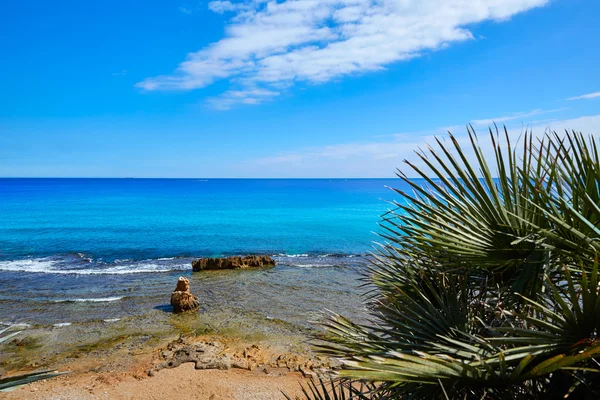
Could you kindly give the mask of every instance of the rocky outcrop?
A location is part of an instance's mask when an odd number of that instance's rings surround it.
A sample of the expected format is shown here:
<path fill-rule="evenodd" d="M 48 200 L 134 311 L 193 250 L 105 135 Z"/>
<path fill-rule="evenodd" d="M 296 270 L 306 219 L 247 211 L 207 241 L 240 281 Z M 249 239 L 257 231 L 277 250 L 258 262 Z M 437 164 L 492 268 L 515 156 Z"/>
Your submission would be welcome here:
<path fill-rule="evenodd" d="M 317 376 L 330 377 L 330 371 L 340 369 L 340 364 L 335 360 L 320 356 L 314 356 L 309 353 L 298 353 L 287 351 L 277 346 L 259 346 L 255 344 L 240 344 L 237 340 L 233 344 L 225 341 L 209 340 L 182 337 L 170 343 L 158 353 L 158 358 L 148 373 L 151 377 L 157 371 L 167 368 L 175 368 L 185 363 L 193 363 L 198 370 L 209 369 L 228 369 L 233 368 L 244 369 L 271 376 L 281 376 L 291 372 L 300 372 L 306 377 Z"/>
<path fill-rule="evenodd" d="M 199 308 L 199 302 L 197 297 L 190 293 L 190 287 L 189 280 L 183 277 L 180 277 L 177 283 L 176 289 L 172 293 L 170 303 L 173 308 L 173 311 L 176 313 L 195 310 Z"/>
<path fill-rule="evenodd" d="M 269 256 L 264 255 L 260 256 L 256 255 L 242 257 L 239 256 L 223 258 L 202 258 L 192 262 L 192 267 L 195 272 L 206 270 L 239 269 L 246 268 L 273 267 L 277 263 Z"/>

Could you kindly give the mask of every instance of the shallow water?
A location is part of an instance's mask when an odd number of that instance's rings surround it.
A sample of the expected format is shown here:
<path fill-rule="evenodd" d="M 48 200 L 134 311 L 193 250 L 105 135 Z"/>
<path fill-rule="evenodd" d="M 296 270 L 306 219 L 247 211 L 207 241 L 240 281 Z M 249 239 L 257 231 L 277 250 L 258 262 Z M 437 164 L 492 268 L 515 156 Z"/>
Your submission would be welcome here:
<path fill-rule="evenodd" d="M 320 320 L 322 311 L 327 308 L 353 315 L 360 314 L 361 291 L 358 279 L 365 262 L 361 257 L 349 257 L 339 256 L 290 258 L 278 256 L 276 268 L 247 270 L 191 272 L 191 259 L 178 259 L 160 264 L 164 268 L 174 269 L 168 272 L 128 273 L 124 274 L 94 273 L 119 270 L 120 266 L 109 266 L 102 270 L 84 270 L 62 261 L 69 270 L 56 269 L 53 273 L 24 273 L 20 271 L 4 271 L 0 273 L 0 321 L 4 322 L 49 325 L 120 319 L 135 315 L 147 314 L 156 310 L 166 313 L 170 312 L 169 298 L 179 276 L 190 278 L 192 292 L 200 298 L 200 312 L 206 314 L 226 314 L 240 317 L 248 313 L 258 314 L 268 319 L 277 319 L 302 327 L 310 326 L 310 321 Z M 26 289 L 16 293 L 15 288 Z M 84 271 L 84 273 L 73 273 L 69 271 Z M 17 299 L 17 293 L 25 296 Z"/>
<path fill-rule="evenodd" d="M 0 179 L 0 322 L 62 327 L 96 321 L 108 323 L 138 315 L 158 315 L 169 312 L 169 297 L 179 276 L 190 277 L 192 291 L 200 297 L 202 315 L 220 315 L 224 318 L 244 318 L 245 314 L 260 319 L 282 321 L 298 328 L 311 327 L 311 321 L 321 320 L 324 308 L 361 319 L 365 315 L 359 279 L 367 264 L 363 255 L 371 250 L 379 217 L 389 206 L 383 199 L 394 199 L 393 193 L 384 185 L 399 186 L 399 180 L 182 180 Z M 272 254 L 279 263 L 271 269 L 191 273 L 191 262 L 195 257 L 233 254 Z"/>

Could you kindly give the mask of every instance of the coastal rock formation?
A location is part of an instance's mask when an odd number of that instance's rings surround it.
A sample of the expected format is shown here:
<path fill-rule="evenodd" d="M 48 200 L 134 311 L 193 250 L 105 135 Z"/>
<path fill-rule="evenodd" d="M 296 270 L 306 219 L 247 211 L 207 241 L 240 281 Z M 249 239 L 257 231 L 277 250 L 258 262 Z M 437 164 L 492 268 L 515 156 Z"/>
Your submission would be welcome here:
<path fill-rule="evenodd" d="M 197 297 L 190 293 L 190 288 L 189 279 L 182 277 L 180 277 L 177 283 L 176 289 L 172 293 L 170 303 L 173 308 L 173 312 L 177 313 L 199 309 L 199 302 Z"/>
<path fill-rule="evenodd" d="M 300 372 L 306 377 L 320 376 L 329 378 L 331 371 L 339 369 L 341 365 L 336 360 L 309 354 L 299 354 L 286 349 L 270 346 L 263 346 L 235 343 L 210 339 L 181 338 L 170 343 L 159 352 L 158 359 L 154 361 L 154 366 L 149 371 L 149 375 L 153 375 L 157 371 L 168 368 L 175 368 L 185 363 L 194 363 L 197 370 L 212 369 L 228 369 L 233 368 L 244 369 L 271 376 L 281 376 L 291 372 Z"/>
<path fill-rule="evenodd" d="M 194 272 L 205 270 L 238 269 L 245 268 L 270 267 L 275 266 L 275 261 L 269 256 L 263 255 L 261 256 L 253 255 L 242 257 L 238 256 L 223 258 L 202 258 L 192 262 L 192 267 Z"/>

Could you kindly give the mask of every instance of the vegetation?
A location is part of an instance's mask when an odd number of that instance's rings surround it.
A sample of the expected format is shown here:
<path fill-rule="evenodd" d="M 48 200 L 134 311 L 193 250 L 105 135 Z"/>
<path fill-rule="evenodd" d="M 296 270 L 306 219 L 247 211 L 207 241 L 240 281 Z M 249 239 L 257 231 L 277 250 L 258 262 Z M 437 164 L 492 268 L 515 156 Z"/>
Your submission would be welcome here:
<path fill-rule="evenodd" d="M 357 324 L 339 315 L 332 315 L 326 324 L 327 332 L 318 346 L 323 353 L 342 359 L 344 366 L 337 381 L 330 384 L 314 382 L 304 391 L 307 399 L 343 398 L 396 399 L 591 399 L 600 398 L 599 366 L 600 296 L 598 252 L 600 248 L 600 160 L 596 139 L 574 132 L 564 134 L 548 133 L 538 138 L 527 132 L 518 146 L 514 147 L 505 128 L 502 132 L 490 130 L 490 146 L 483 148 L 475 132 L 470 128 L 467 144 L 450 135 L 448 141 L 437 140 L 436 147 L 417 152 L 418 162 L 407 162 L 408 172 L 397 171 L 411 191 L 395 190 L 400 199 L 382 221 L 384 243 L 378 249 L 366 280 L 371 288 L 366 299 L 372 319 L 368 324 Z M 419 176 L 420 180 L 408 179 L 406 175 Z M 361 387 L 357 382 L 370 383 Z"/>
<path fill-rule="evenodd" d="M 0 392 L 10 391 L 20 386 L 40 380 L 47 379 L 64 374 L 52 371 L 40 371 L 22 375 L 7 377 L 0 377 Z M 8 340 L 21 333 L 22 332 L 8 332 L 11 327 L 0 329 L 0 344 L 8 341 Z"/>
<path fill-rule="evenodd" d="M 321 400 L 361 400 L 380 399 L 380 393 L 375 392 L 376 386 L 370 383 L 356 382 L 349 380 L 334 380 L 326 381 L 322 379 L 317 380 L 314 379 L 308 383 L 309 384 L 301 389 L 305 398 Z M 284 393 L 286 400 L 293 400 L 291 397 Z M 302 400 L 297 396 L 295 400 Z"/>

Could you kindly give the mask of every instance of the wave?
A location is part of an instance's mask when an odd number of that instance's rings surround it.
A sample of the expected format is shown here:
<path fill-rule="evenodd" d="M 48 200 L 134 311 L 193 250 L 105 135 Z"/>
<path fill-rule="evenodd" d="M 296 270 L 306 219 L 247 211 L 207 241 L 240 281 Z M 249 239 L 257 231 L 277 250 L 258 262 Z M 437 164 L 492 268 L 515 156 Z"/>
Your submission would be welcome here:
<path fill-rule="evenodd" d="M 272 257 L 279 258 L 351 258 L 364 256 L 364 254 L 356 254 L 334 253 L 319 253 L 311 254 L 307 253 L 293 254 L 287 254 L 281 253 L 272 255 Z"/>
<path fill-rule="evenodd" d="M 72 325 L 72 323 L 68 322 L 65 322 L 61 323 L 56 323 L 52 325 L 55 327 L 64 327 Z"/>
<path fill-rule="evenodd" d="M 324 267 L 322 268 L 334 267 L 338 267 L 341 265 L 331 264 L 287 264 L 290 266 L 301 268 L 319 268 Z"/>
<path fill-rule="evenodd" d="M 273 256 L 280 265 L 291 267 L 306 268 L 322 268 L 343 267 L 354 266 L 358 264 L 362 264 L 364 255 L 352 254 L 322 254 L 309 254 L 304 253 L 300 254 L 281 254 Z"/>
<path fill-rule="evenodd" d="M 195 258 L 189 257 L 164 257 L 153 259 L 138 260 L 126 259 L 118 259 L 111 262 L 105 262 L 100 259 L 95 260 L 84 254 L 78 253 L 40 258 L 29 258 L 14 260 L 0 261 L 0 271 L 46 274 L 73 275 L 122 275 L 152 273 L 165 273 L 177 271 L 191 271 L 190 263 Z M 329 267 L 352 262 L 349 259 L 362 257 L 358 254 L 329 254 L 321 253 L 311 254 L 307 253 L 291 254 L 280 253 L 273 255 L 277 262 L 283 265 L 295 266 L 308 268 L 313 267 Z M 82 301 L 91 301 L 93 300 L 78 299 Z"/>
<path fill-rule="evenodd" d="M 29 328 L 33 325 L 26 323 L 18 323 L 4 322 L 0 322 L 0 326 L 2 326 L 20 329 L 27 328 Z"/>
<path fill-rule="evenodd" d="M 191 270 L 189 263 L 178 263 L 169 265 L 164 263 L 147 261 L 143 262 L 132 262 L 121 265 L 113 265 L 106 268 L 106 264 L 95 264 L 95 268 L 90 268 L 89 264 L 84 268 L 72 268 L 72 265 L 55 259 L 49 259 L 29 259 L 6 261 L 0 261 L 0 271 L 53 274 L 99 275 L 114 275 L 167 272 L 178 271 Z"/>
<path fill-rule="evenodd" d="M 67 299 L 53 300 L 51 301 L 57 303 L 72 302 L 110 302 L 119 301 L 125 298 L 123 295 L 122 297 L 118 297 L 98 298 L 89 298 Z"/>

